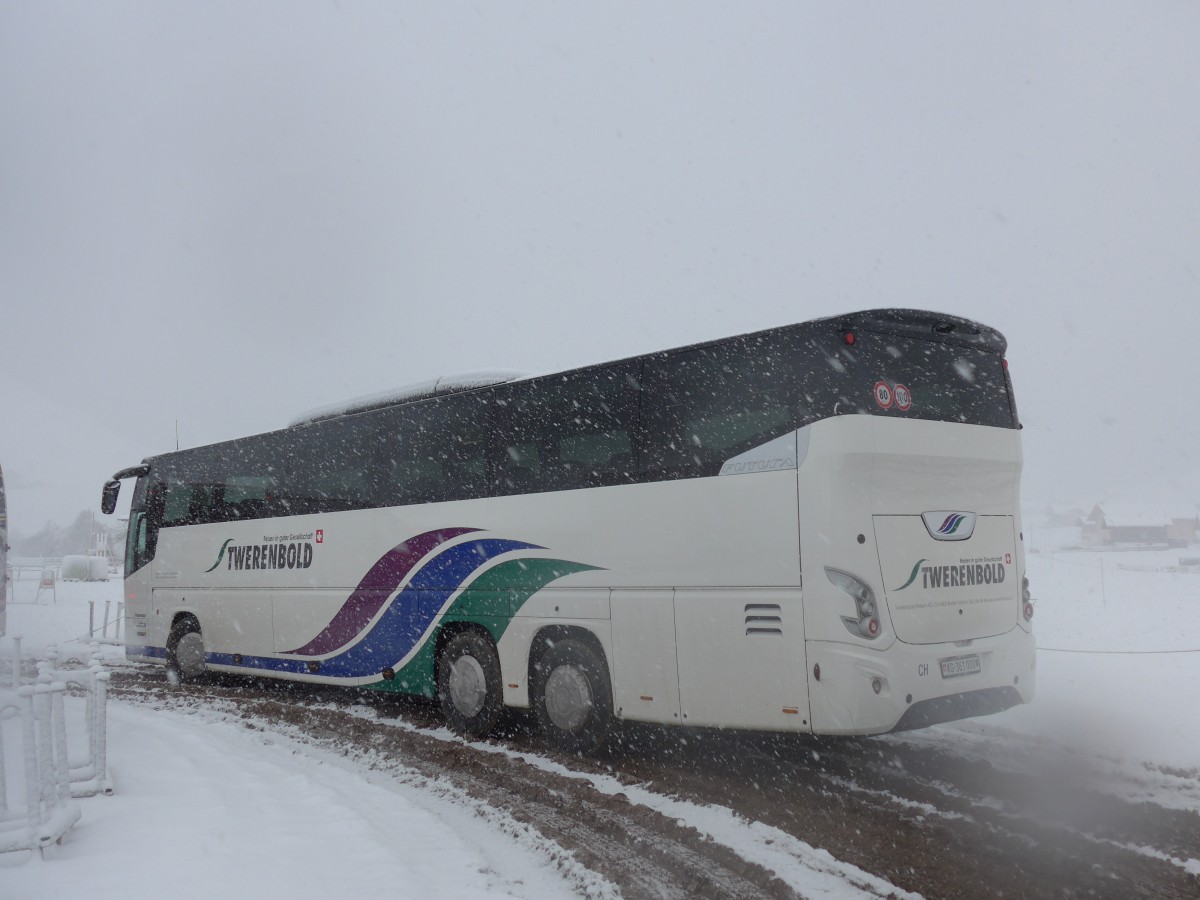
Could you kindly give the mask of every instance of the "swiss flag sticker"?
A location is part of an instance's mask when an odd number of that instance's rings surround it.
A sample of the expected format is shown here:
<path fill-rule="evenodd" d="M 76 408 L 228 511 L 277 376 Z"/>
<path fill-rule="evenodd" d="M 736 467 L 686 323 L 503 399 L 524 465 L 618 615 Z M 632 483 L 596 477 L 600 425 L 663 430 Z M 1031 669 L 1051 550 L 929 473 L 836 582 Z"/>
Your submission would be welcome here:
<path fill-rule="evenodd" d="M 315 542 L 319 544 L 319 543 L 323 543 L 323 529 L 317 529 L 315 533 Z"/>

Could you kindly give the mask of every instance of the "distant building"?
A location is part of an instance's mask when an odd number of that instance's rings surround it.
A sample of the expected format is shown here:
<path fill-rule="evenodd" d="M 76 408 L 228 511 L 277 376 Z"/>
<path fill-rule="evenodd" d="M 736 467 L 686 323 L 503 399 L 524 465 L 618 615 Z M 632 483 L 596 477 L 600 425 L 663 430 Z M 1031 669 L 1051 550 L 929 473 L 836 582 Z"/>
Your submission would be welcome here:
<path fill-rule="evenodd" d="M 1083 509 L 1077 506 L 1054 504 L 1046 507 L 1043 513 L 1045 525 L 1056 528 L 1063 527 L 1078 527 L 1085 518 Z"/>
<path fill-rule="evenodd" d="M 1114 502 L 1097 504 L 1084 520 L 1082 534 L 1084 542 L 1096 546 L 1129 545 L 1145 545 L 1183 547 L 1196 543 L 1200 537 L 1200 509 L 1183 505 L 1171 508 L 1149 504 L 1137 504 Z"/>

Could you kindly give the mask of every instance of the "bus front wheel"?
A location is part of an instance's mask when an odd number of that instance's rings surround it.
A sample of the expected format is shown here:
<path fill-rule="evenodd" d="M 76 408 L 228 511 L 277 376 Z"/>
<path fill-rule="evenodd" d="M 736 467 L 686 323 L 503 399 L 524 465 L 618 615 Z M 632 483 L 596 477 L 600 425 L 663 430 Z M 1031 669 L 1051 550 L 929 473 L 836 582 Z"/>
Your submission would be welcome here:
<path fill-rule="evenodd" d="M 186 682 L 198 680 L 206 672 L 204 646 L 200 626 L 197 620 L 190 616 L 185 616 L 176 621 L 172 626 L 167 645 L 168 678 L 176 682 Z"/>
<path fill-rule="evenodd" d="M 485 737 L 492 731 L 502 710 L 501 671 L 497 652 L 491 640 L 476 631 L 463 631 L 452 637 L 440 655 L 437 669 L 438 697 L 441 708 L 451 728 L 461 734 L 476 737 Z"/>
<path fill-rule="evenodd" d="M 589 645 L 576 639 L 568 638 L 556 642 L 548 648 L 538 665 L 535 682 L 536 713 L 541 729 L 560 750 L 575 754 L 585 754 L 595 751 L 603 744 L 612 721 L 612 698 L 607 668 L 602 657 Z"/>

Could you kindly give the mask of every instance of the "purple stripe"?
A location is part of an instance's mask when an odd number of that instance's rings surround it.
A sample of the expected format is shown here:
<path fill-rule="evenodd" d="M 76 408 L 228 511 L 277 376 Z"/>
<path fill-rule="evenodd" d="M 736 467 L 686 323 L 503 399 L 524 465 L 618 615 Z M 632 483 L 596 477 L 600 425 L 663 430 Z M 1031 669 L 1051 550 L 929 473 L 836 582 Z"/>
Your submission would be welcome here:
<path fill-rule="evenodd" d="M 389 551 L 374 564 L 330 622 L 312 641 L 297 649 L 283 652 L 313 656 L 328 653 L 345 645 L 363 630 L 416 564 L 435 547 L 458 536 L 480 530 L 472 528 L 452 528 L 427 532 L 405 541 Z"/>

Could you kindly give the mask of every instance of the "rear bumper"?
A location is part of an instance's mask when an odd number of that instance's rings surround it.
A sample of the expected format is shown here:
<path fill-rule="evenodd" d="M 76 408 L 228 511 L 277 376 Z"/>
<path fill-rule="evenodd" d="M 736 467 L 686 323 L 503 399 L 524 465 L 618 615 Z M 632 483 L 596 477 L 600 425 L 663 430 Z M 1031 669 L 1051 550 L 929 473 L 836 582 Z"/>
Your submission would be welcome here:
<path fill-rule="evenodd" d="M 998 712 L 1034 698 L 1036 663 L 1033 635 L 1018 627 L 1003 635 L 976 640 L 966 647 L 953 644 L 910 645 L 895 641 L 884 652 L 845 643 L 808 641 L 809 689 L 813 732 L 820 734 L 866 735 L 924 727 L 931 724 Z M 939 661 L 963 656 L 979 656 L 980 672 L 943 678 Z M 815 678 L 814 667 L 819 665 L 821 678 Z"/>

